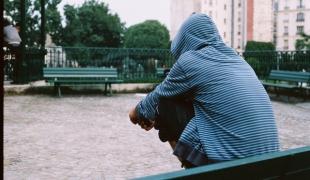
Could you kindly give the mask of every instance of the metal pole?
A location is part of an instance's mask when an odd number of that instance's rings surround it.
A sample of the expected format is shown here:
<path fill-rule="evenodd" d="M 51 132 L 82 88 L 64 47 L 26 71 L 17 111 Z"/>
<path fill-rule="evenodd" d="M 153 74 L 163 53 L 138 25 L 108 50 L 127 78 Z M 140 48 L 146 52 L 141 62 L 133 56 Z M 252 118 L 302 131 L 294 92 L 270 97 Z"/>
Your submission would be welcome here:
<path fill-rule="evenodd" d="M 41 48 L 39 52 L 40 53 L 39 57 L 40 63 L 35 63 L 42 68 L 41 71 L 40 76 L 43 77 L 43 68 L 45 53 L 46 53 L 45 48 L 46 33 L 45 29 L 46 25 L 46 21 L 45 6 L 45 0 L 40 0 L 41 8 L 41 33 L 40 37 L 41 41 Z"/>
<path fill-rule="evenodd" d="M 45 30 L 46 21 L 45 14 L 45 0 L 42 0 L 40 1 L 41 5 L 41 45 L 42 51 L 45 47 L 45 37 L 46 39 Z"/>
<path fill-rule="evenodd" d="M 25 34 L 26 27 L 25 24 L 26 17 L 25 6 L 25 0 L 20 0 L 20 18 L 21 22 L 20 31 L 21 41 L 22 39 L 20 46 L 20 56 L 18 60 L 19 61 L 16 71 L 19 73 L 16 73 L 20 76 L 16 77 L 17 83 L 22 83 L 24 81 L 24 77 L 25 73 L 23 66 L 25 59 L 25 39 L 26 41 Z"/>

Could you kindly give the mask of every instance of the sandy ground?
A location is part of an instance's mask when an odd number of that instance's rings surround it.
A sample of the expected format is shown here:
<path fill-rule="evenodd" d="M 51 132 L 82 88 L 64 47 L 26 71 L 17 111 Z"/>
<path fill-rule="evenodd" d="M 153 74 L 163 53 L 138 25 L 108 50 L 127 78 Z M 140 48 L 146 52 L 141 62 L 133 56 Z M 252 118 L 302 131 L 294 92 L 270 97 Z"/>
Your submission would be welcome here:
<path fill-rule="evenodd" d="M 172 155 L 172 151 L 168 144 L 160 142 L 157 137 L 157 132 L 153 130 L 146 132 L 130 123 L 128 117 L 128 111 L 143 97 L 136 94 L 116 94 L 112 96 L 87 95 L 83 96 L 72 96 L 68 95 L 61 98 L 40 95 L 30 96 L 4 96 L 4 179 L 10 180 L 39 179 L 127 179 L 177 170 L 181 170 L 179 161 Z M 310 145 L 310 103 L 289 104 L 278 102 L 273 102 L 274 109 L 280 136 L 281 148 L 288 149 Z"/>

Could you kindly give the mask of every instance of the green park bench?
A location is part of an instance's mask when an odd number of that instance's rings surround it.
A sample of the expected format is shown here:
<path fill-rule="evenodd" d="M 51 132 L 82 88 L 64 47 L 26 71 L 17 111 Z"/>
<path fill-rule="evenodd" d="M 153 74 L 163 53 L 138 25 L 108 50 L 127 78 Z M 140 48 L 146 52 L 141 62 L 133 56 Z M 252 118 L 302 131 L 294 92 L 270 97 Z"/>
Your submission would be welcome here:
<path fill-rule="evenodd" d="M 176 179 L 189 179 L 224 180 L 224 179 L 235 180 L 247 179 L 251 180 L 262 179 L 283 179 L 285 180 L 290 179 L 294 180 L 301 179 L 310 179 L 310 146 L 278 152 L 271 153 L 230 161 L 207 165 L 190 169 L 178 171 L 156 175 L 143 177 L 137 179 L 142 180 L 153 180 Z"/>
<path fill-rule="evenodd" d="M 104 84 L 105 86 L 105 94 L 107 93 L 108 87 L 111 95 L 112 91 L 111 84 L 114 83 L 119 83 L 123 82 L 122 80 L 118 79 L 117 69 L 115 68 L 95 68 L 91 67 L 93 68 L 43 68 L 43 76 L 47 82 L 48 82 L 54 85 L 55 89 L 57 89 L 58 96 L 61 96 L 61 86 L 89 85 L 100 84 Z"/>
<path fill-rule="evenodd" d="M 309 88 L 310 78 L 310 72 L 305 72 L 289 71 L 275 70 L 271 70 L 271 71 L 267 80 L 266 81 L 262 81 L 262 83 L 265 87 L 267 89 L 270 87 L 274 87 L 276 91 L 276 93 L 279 88 L 294 90 L 297 90 L 302 91 Z M 303 86 L 304 83 L 307 83 L 307 86 Z"/>
<path fill-rule="evenodd" d="M 266 86 L 271 86 L 275 87 L 292 89 L 295 88 L 302 88 L 302 84 L 305 83 L 310 83 L 310 72 L 304 72 L 290 71 L 272 70 L 271 71 L 269 75 L 268 80 L 272 80 L 274 82 L 265 82 L 264 80 L 263 85 Z"/>
<path fill-rule="evenodd" d="M 159 78 L 165 78 L 166 77 L 165 72 L 168 68 L 156 68 L 156 77 Z"/>

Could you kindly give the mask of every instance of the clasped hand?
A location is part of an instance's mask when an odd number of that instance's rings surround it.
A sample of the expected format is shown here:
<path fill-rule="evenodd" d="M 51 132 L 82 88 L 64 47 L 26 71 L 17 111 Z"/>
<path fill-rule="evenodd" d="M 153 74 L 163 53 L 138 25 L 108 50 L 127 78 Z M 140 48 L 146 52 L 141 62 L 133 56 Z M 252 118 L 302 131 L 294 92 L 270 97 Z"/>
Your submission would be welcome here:
<path fill-rule="evenodd" d="M 155 121 L 150 120 L 146 121 L 139 119 L 135 108 L 133 108 L 129 113 L 129 117 L 131 122 L 136 125 L 136 124 L 140 125 L 141 128 L 146 130 L 147 131 L 148 131 L 153 128 L 155 123 L 153 122 Z"/>

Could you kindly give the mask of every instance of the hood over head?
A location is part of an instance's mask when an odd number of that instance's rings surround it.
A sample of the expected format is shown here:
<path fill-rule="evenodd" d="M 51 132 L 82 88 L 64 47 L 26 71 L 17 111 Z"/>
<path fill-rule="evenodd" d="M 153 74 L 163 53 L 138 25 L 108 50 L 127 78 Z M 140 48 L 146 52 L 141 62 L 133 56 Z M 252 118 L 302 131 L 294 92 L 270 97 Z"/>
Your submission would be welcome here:
<path fill-rule="evenodd" d="M 176 59 L 178 59 L 180 55 L 188 51 L 193 50 L 198 50 L 204 47 L 209 46 L 215 46 L 219 44 L 224 43 L 223 42 L 218 32 L 217 28 L 215 24 L 212 20 L 211 18 L 204 14 L 198 13 L 194 13 L 183 23 L 176 36 L 172 42 L 171 47 L 171 51 L 173 55 Z"/>

